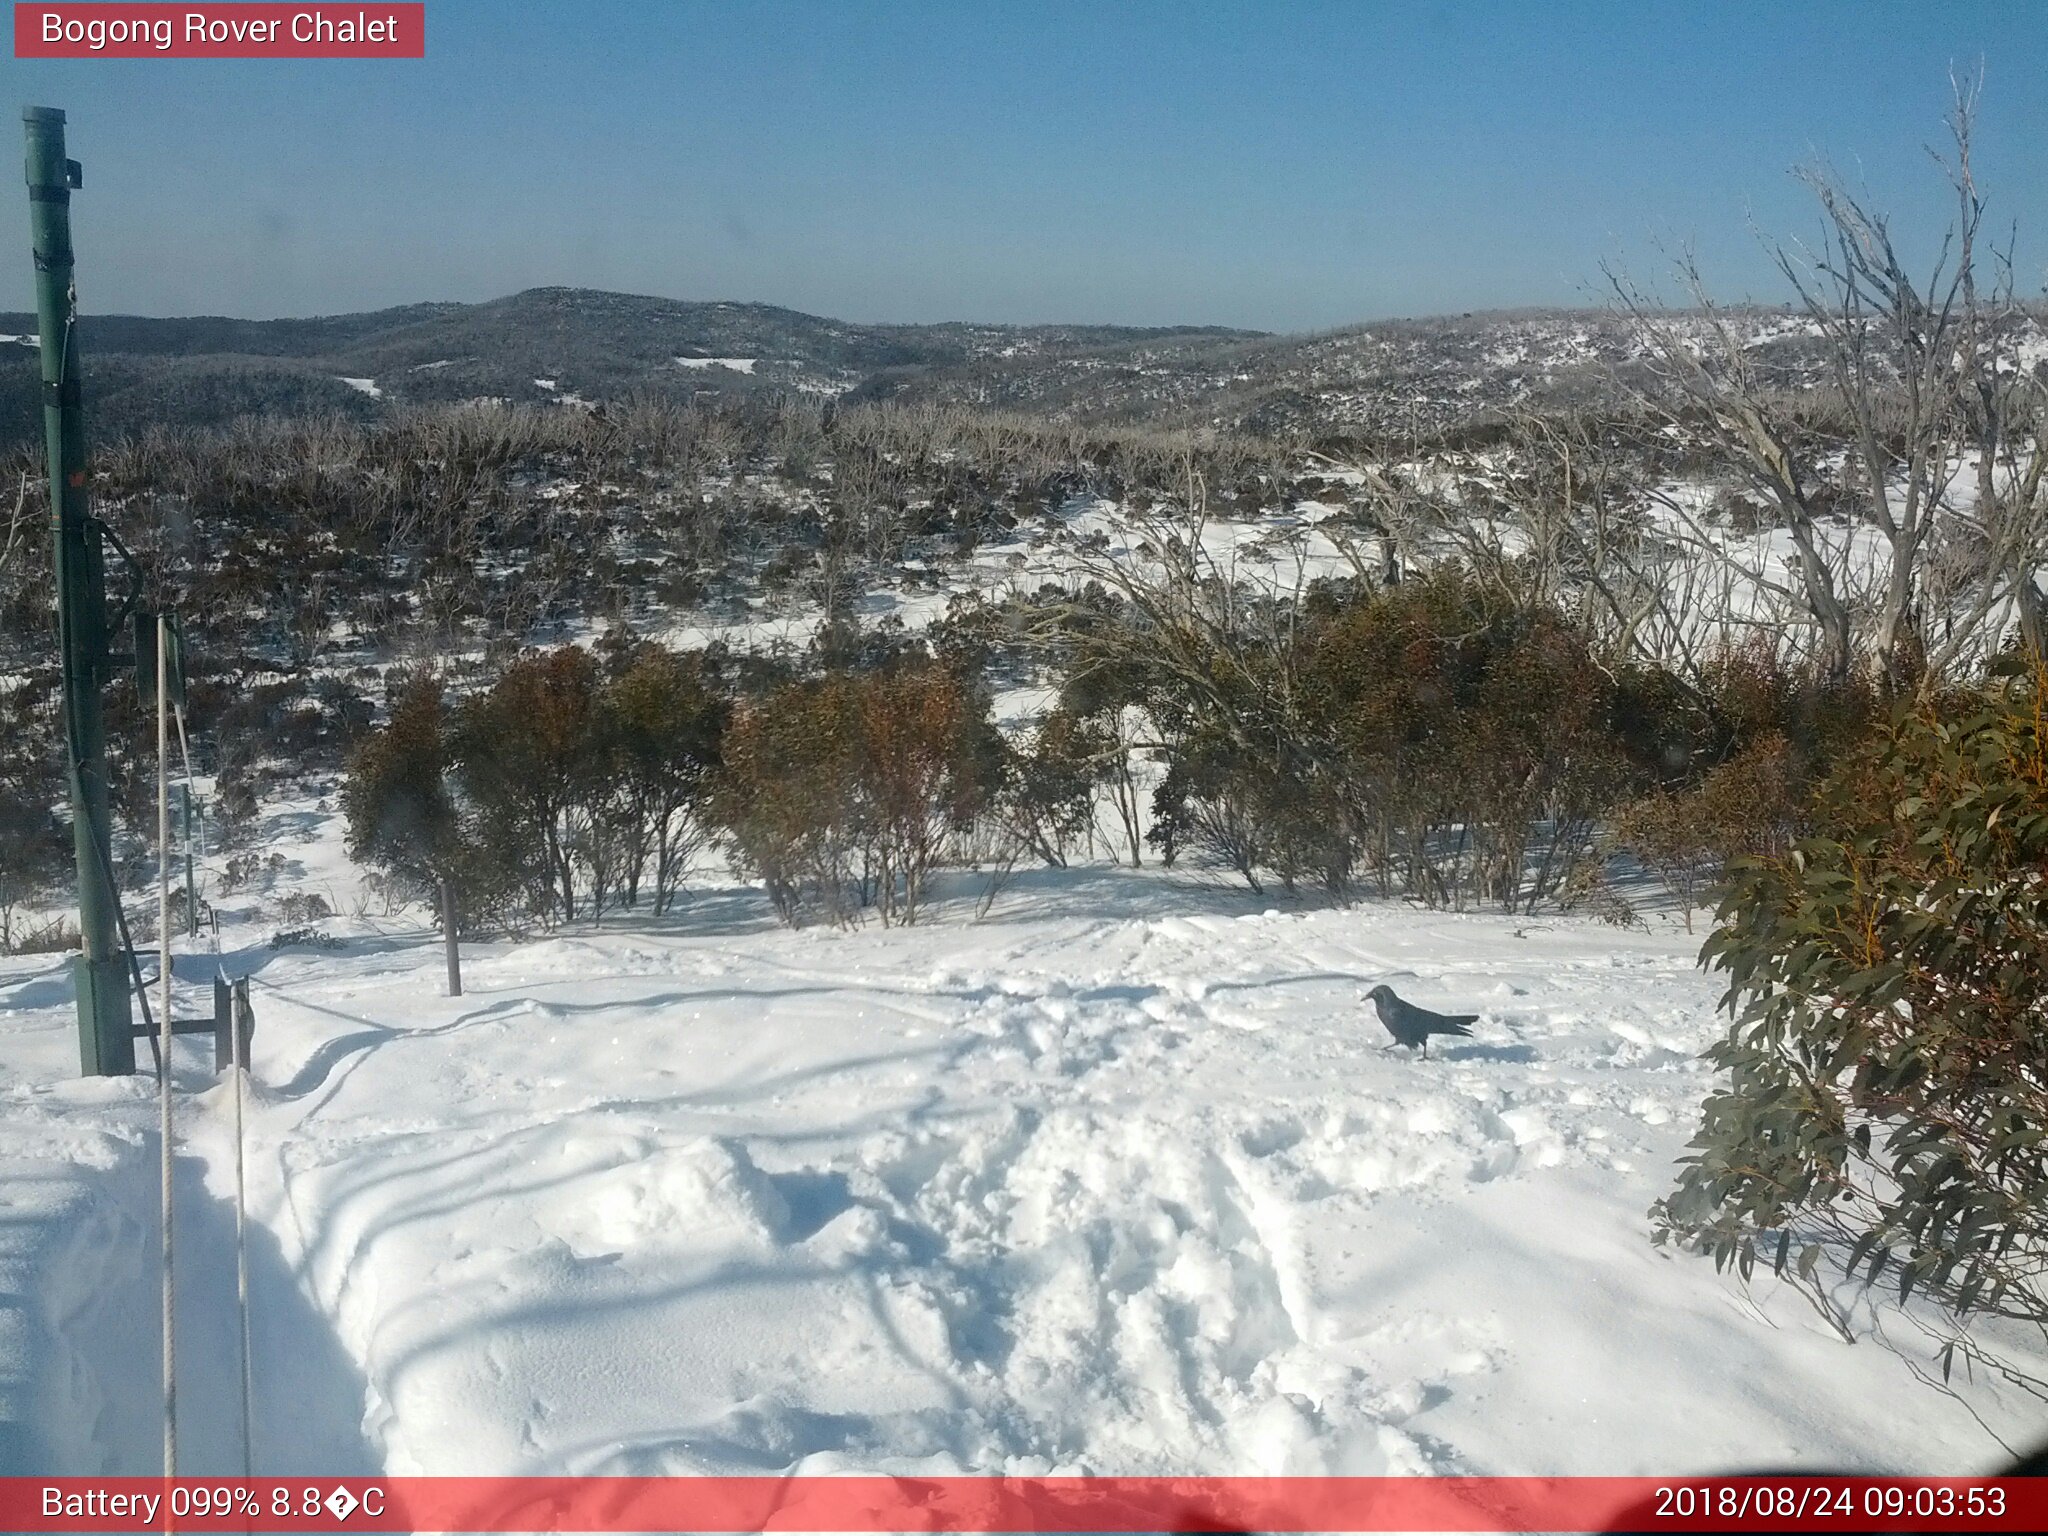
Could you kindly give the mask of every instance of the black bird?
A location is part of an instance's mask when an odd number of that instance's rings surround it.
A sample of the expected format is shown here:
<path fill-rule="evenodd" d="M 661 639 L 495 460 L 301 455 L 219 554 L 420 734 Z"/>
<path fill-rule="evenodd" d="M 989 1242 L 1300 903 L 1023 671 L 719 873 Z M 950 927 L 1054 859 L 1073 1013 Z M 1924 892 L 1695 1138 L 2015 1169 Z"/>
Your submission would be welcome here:
<path fill-rule="evenodd" d="M 1470 1027 L 1479 1015 L 1452 1016 L 1435 1013 L 1402 1000 L 1387 986 L 1381 983 L 1364 995 L 1375 1004 L 1380 1020 L 1398 1045 L 1422 1047 L 1423 1058 L 1427 1060 L 1427 1040 L 1432 1035 L 1470 1036 Z"/>

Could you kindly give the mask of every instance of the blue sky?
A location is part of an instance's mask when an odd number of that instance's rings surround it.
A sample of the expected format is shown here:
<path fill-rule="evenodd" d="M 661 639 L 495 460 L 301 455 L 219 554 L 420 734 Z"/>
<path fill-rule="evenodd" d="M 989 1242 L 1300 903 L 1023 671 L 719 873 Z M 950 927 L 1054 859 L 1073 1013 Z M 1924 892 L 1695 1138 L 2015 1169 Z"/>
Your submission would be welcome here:
<path fill-rule="evenodd" d="M 1822 155 L 1892 212 L 1910 247 L 1947 217 L 1944 187 L 1924 148 L 1941 137 L 1950 65 L 1987 64 L 1978 167 L 2000 224 L 2018 224 L 2022 289 L 2041 291 L 2048 236 L 2048 3 L 1851 3 L 1275 0 L 1271 4 L 863 0 L 428 0 L 425 61 L 5 61 L 15 101 L 66 107 L 87 186 L 74 203 L 84 307 L 137 313 L 318 314 L 432 299 L 480 300 L 542 283 L 773 303 L 851 319 L 1210 323 L 1299 331 L 1394 315 L 1596 301 L 1603 261 L 1648 279 L 1667 266 L 1656 245 L 1691 242 L 1723 297 L 1783 298 L 1754 232 L 1810 233 L 1812 204 L 1787 171 Z M 0 249 L 19 255 L 1 308 L 29 307 L 25 195 L 0 196 Z"/>

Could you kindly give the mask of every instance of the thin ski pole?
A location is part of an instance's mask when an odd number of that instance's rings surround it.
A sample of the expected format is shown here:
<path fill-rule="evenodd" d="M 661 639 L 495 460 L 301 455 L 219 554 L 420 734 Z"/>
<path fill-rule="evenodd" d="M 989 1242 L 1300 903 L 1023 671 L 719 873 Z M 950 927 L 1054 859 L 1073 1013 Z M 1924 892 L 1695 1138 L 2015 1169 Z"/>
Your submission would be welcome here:
<path fill-rule="evenodd" d="M 246 1197 L 244 1143 L 244 1103 L 247 1074 L 244 1034 L 240 1010 L 234 1010 L 230 1019 L 235 1089 L 236 1257 L 241 1363 L 242 1476 L 253 1477 L 252 1355 L 246 1233 Z"/>
<path fill-rule="evenodd" d="M 166 674 L 168 646 L 168 619 L 160 612 L 157 622 L 157 738 L 159 761 L 159 861 L 160 1067 L 159 1080 L 161 1167 L 163 1429 L 163 1463 L 165 1479 L 176 1477 L 175 1295 L 173 1261 L 173 1242 L 172 979 L 169 879 L 170 868 L 168 730 L 169 713 Z"/>

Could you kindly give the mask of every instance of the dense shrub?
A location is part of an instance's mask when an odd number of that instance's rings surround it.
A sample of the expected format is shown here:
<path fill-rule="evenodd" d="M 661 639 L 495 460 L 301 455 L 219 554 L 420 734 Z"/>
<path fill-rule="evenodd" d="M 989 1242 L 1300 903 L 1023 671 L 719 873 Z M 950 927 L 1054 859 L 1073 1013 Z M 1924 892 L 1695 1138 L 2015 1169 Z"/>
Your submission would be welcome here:
<path fill-rule="evenodd" d="M 989 720 L 987 696 L 942 666 L 900 666 L 863 676 L 858 689 L 862 782 L 871 827 L 872 867 L 871 889 L 884 921 L 914 922 L 931 875 L 945 859 L 951 841 L 974 822 L 999 788 L 1003 764 L 1002 743 Z"/>
<path fill-rule="evenodd" d="M 1864 744 L 1874 724 L 1882 718 L 1887 704 L 1879 682 L 1865 671 L 1836 677 L 1818 664 L 1790 665 L 1768 642 L 1761 641 L 1719 655 L 1707 666 L 1703 687 L 1721 748 L 1712 759 L 1719 762 L 1734 750 L 1767 736 L 1782 738 L 1783 766 L 1801 790 L 1822 777 L 1837 759 Z"/>
<path fill-rule="evenodd" d="M 34 902 L 63 879 L 72 859 L 72 841 L 67 821 L 57 814 L 66 794 L 61 752 L 49 710 L 35 706 L 40 690 L 16 688 L 0 693 L 0 801 L 0 952 L 11 952 L 24 936 L 16 930 L 16 909 Z"/>
<path fill-rule="evenodd" d="M 459 910 L 472 924 L 503 907 L 507 883 L 477 846 L 476 828 L 458 802 L 452 776 L 449 714 L 441 681 L 430 674 L 399 679 L 393 687 L 388 724 L 364 737 L 349 758 L 340 797 L 350 858 L 382 871 L 391 894 L 437 904 L 442 881 L 453 885 Z"/>
<path fill-rule="evenodd" d="M 606 771 L 599 703 L 600 673 L 590 652 L 569 646 L 517 658 L 489 690 L 464 701 L 456 713 L 451 744 L 462 792 L 495 845 L 503 850 L 502 862 L 525 880 L 535 911 L 573 920 L 578 914 L 579 875 L 588 874 L 601 889 L 615 872 L 597 820 L 598 783 Z"/>
<path fill-rule="evenodd" d="M 1096 789 L 1104 774 L 1103 763 L 1114 747 L 1102 731 L 1065 710 L 1055 709 L 1038 724 L 1027 746 L 1010 749 L 999 813 L 1016 847 L 1054 867 L 1064 867 L 1075 849 L 1092 836 Z"/>
<path fill-rule="evenodd" d="M 656 914 L 666 911 L 709 830 L 703 813 L 712 773 L 718 765 L 729 705 L 710 677 L 701 654 L 683 655 L 650 643 L 631 650 L 599 699 L 602 761 L 598 768 L 602 809 L 598 817 L 607 840 L 620 850 L 623 905 L 636 906 L 644 885 Z"/>
<path fill-rule="evenodd" d="M 1760 1256 L 1826 1301 L 1823 1272 L 1896 1278 L 1902 1295 L 1922 1289 L 1959 1316 L 1986 1309 L 2048 1326 L 2048 1078 L 2048 734 L 2042 674 L 2005 679 L 1967 708 L 1921 703 L 1846 756 L 1823 778 L 1811 809 L 1813 829 L 1790 849 L 1738 861 L 1705 957 L 1728 978 L 1732 1029 L 1709 1054 L 1729 1079 L 1708 1101 L 1678 1188 L 1654 1209 L 1658 1239 L 1699 1247 L 1747 1276 Z"/>
<path fill-rule="evenodd" d="M 784 685 L 738 708 L 728 733 L 715 807 L 737 860 L 760 876 L 779 913 L 792 924 L 812 910 L 847 924 L 872 905 L 885 922 L 915 922 L 930 878 L 954 841 L 988 808 L 1001 786 L 1003 747 L 988 718 L 986 697 L 947 668 L 930 662 L 908 662 L 869 674 L 836 673 Z"/>
<path fill-rule="evenodd" d="M 1079 662 L 1063 706 L 1106 723 L 1128 721 L 1133 706 L 1149 723 L 1150 747 L 1167 769 L 1154 795 L 1151 839 L 1169 859 L 1187 846 L 1234 870 L 1256 889 L 1267 874 L 1291 889 L 1305 882 L 1348 895 L 1361 877 L 1440 906 L 1491 900 L 1510 910 L 1555 894 L 1587 853 L 1598 818 L 1636 778 L 1618 687 L 1562 612 L 1507 600 L 1452 565 L 1389 589 L 1324 583 L 1299 605 L 1230 592 L 1224 584 L 1197 582 L 1155 592 L 1136 587 L 1129 609 L 1098 612 L 1081 603 L 1068 632 Z M 1111 779 L 1112 801 L 1135 824 L 1116 792 L 1128 787 Z"/>
<path fill-rule="evenodd" d="M 352 857 L 383 870 L 404 897 L 426 897 L 446 878 L 454 884 L 465 924 L 568 920 L 649 895 L 655 912 L 665 911 L 706 832 L 701 806 L 716 759 L 727 706 L 699 656 L 643 644 L 618 651 L 610 677 L 590 652 L 574 647 L 521 656 L 487 689 L 450 708 L 437 678 L 415 678 L 394 690 L 389 723 L 366 736 L 351 757 L 342 797 Z"/>
<path fill-rule="evenodd" d="M 1803 804 L 1817 776 L 1867 735 L 1882 694 L 1868 682 L 1789 665 L 1762 646 L 1717 655 L 1694 681 L 1644 662 L 1614 663 L 1565 609 L 1517 596 L 1450 561 L 1392 586 L 1319 581 L 1295 604 L 1231 590 L 1222 582 L 1131 588 L 1131 603 L 1107 608 L 1068 598 L 1062 637 L 1075 669 L 1061 708 L 1105 724 L 1139 715 L 1166 774 L 1154 792 L 1149 840 L 1169 860 L 1189 849 L 1259 888 L 1266 878 L 1347 895 L 1362 882 L 1436 906 L 1494 903 L 1509 911 L 1603 886 L 1594 854 L 1619 846 L 1658 873 L 1689 907 L 1730 857 L 1783 850 L 1802 828 Z M 1104 795 L 1128 822 L 1127 785 L 1110 778 Z"/>
<path fill-rule="evenodd" d="M 1613 818 L 1612 841 L 1655 874 L 1682 908 L 1687 933 L 1693 931 L 1694 910 L 1730 858 L 1782 854 L 1803 824 L 1805 787 L 1796 781 L 1789 742 L 1774 730 L 1756 739 L 1710 770 L 1696 786 L 1659 790 L 1623 805 Z"/>
<path fill-rule="evenodd" d="M 723 770 L 714 792 L 713 808 L 738 863 L 756 872 L 780 916 L 794 924 L 806 905 L 820 905 L 833 921 L 852 922 L 860 899 L 852 887 L 861 876 L 858 843 L 861 831 L 856 793 L 860 769 L 857 706 L 850 679 L 844 676 L 787 684 L 737 709 L 726 739 Z"/>
<path fill-rule="evenodd" d="M 1809 803 L 1829 769 L 1866 745 L 1882 713 L 1882 695 L 1873 681 L 1859 673 L 1832 679 L 1816 665 L 1793 666 L 1760 643 L 1715 657 L 1704 670 L 1703 691 L 1688 699 L 1644 681 L 1661 675 L 1638 667 L 1628 688 L 1638 709 L 1631 721 L 1629 752 L 1656 789 L 1619 807 L 1612 820 L 1610 842 L 1657 875 L 1684 910 L 1687 929 L 1692 930 L 1693 911 L 1731 858 L 1782 854 L 1809 826 Z"/>

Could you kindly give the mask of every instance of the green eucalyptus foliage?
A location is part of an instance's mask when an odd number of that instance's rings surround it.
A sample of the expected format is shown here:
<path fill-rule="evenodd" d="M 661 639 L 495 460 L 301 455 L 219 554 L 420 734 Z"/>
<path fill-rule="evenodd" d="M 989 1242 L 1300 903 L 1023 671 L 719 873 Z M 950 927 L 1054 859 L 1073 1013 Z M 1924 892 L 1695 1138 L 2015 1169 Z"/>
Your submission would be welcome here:
<path fill-rule="evenodd" d="M 1818 788 L 1811 833 L 1783 855 L 1735 860 L 1703 962 L 1727 976 L 1731 1031 L 1707 1053 L 1728 1079 L 1708 1101 L 1675 1190 L 1652 1210 L 1656 1241 L 1701 1249 L 1747 1278 L 1760 1259 L 1822 1298 L 1831 1279 L 1896 1282 L 1901 1298 L 1923 1291 L 1959 1318 L 1984 1310 L 2048 1324 L 2048 826 L 2048 746 L 2042 669 L 2007 665 L 1983 694 L 1913 707 L 1837 763 Z"/>

